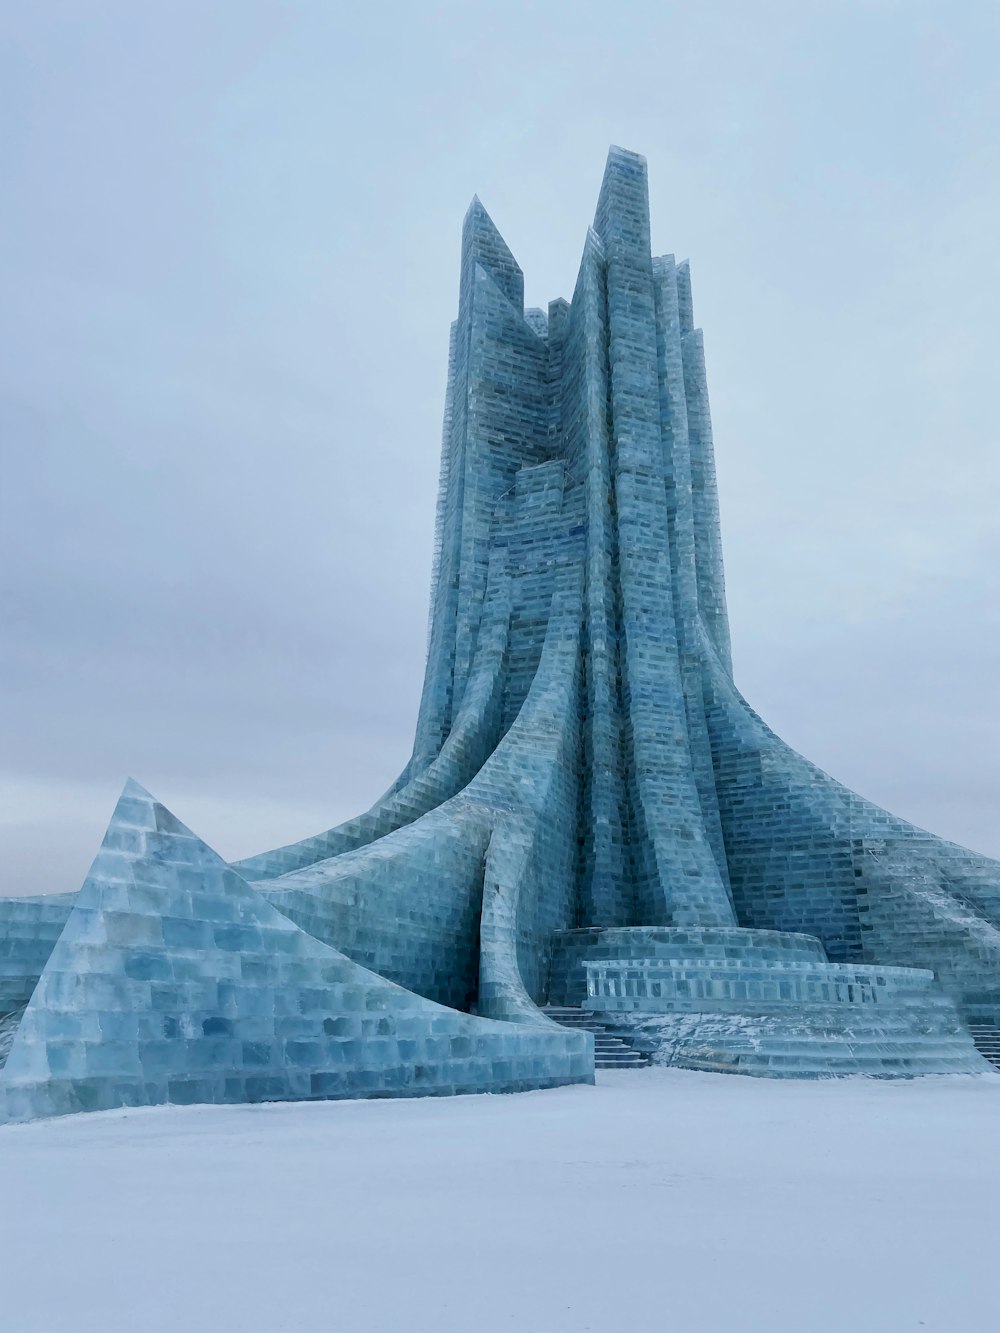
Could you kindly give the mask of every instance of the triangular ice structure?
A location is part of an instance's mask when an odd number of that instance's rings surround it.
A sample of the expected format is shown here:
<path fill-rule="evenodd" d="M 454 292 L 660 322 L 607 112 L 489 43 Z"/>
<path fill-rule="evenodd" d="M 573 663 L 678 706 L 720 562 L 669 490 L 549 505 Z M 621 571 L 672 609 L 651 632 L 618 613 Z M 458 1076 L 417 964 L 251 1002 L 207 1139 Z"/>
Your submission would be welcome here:
<path fill-rule="evenodd" d="M 273 1100 L 522 1090 L 593 1079 L 592 1041 L 545 1023 L 535 1028 L 490 1021 L 444 1008 L 371 973 L 294 925 L 142 788 L 131 780 L 125 787 L 96 860 L 21 1020 L 0 1079 L 0 1121 L 26 1120 L 79 1111 L 169 1103 L 234 1103 Z"/>

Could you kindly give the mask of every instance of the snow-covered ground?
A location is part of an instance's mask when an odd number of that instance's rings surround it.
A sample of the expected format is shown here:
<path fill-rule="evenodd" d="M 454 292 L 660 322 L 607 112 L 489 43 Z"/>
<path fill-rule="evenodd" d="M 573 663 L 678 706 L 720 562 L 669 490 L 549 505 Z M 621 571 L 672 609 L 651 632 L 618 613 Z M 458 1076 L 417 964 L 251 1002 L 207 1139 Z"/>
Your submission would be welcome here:
<path fill-rule="evenodd" d="M 1000 1078 L 786 1083 L 667 1070 L 599 1074 L 600 1085 L 513 1096 L 120 1112 L 0 1129 L 0 1327 L 7 1333 L 265 1333 L 584 1333 L 894 1333 L 918 1328 L 949 1333 L 994 1333 L 1000 1325 L 996 1262 L 1000 1232 Z"/>

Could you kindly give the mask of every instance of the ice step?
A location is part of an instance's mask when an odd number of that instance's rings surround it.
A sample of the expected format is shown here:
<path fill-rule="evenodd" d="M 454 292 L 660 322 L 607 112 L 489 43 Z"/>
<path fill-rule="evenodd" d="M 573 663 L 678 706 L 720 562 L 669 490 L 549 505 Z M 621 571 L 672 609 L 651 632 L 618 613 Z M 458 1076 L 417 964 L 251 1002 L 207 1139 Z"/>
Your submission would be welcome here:
<path fill-rule="evenodd" d="M 969 1024 L 969 1028 L 977 1049 L 983 1057 L 1000 1070 L 1000 1027 L 983 1024 Z"/>
<path fill-rule="evenodd" d="M 644 1068 L 650 1063 L 648 1055 L 636 1051 L 621 1038 L 608 1031 L 607 1026 L 591 1012 L 567 1007 L 554 1007 L 543 1010 L 549 1018 L 567 1028 L 588 1030 L 594 1034 L 595 1054 L 595 1069 Z"/>

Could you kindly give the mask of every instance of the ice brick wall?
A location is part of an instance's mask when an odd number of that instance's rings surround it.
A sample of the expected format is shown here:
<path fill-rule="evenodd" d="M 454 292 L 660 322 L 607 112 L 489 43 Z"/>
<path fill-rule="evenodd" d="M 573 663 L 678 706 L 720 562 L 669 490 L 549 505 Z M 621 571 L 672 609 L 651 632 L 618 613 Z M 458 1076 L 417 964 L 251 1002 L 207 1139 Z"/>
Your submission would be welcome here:
<path fill-rule="evenodd" d="M 28 1003 L 47 960 L 68 919 L 75 895 L 52 895 L 38 897 L 0 898 L 0 1016 Z"/>
<path fill-rule="evenodd" d="M 15 1033 L 0 1081 L 0 1122 L 80 1111 L 164 1103 L 230 1102 L 519 1090 L 593 1078 L 589 1041 L 548 1023 L 533 1027 L 490 1022 L 438 1006 L 366 970 L 295 926 L 141 788 L 130 782 L 119 802 L 101 850 Z"/>

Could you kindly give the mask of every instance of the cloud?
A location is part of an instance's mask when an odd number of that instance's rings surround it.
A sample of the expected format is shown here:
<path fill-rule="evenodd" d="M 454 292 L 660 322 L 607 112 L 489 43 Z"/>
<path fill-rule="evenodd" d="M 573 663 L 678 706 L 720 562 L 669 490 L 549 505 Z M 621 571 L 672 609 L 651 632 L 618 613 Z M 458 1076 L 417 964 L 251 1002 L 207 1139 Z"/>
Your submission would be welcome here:
<path fill-rule="evenodd" d="M 448 326 L 455 311 L 461 215 L 478 191 L 525 268 L 529 304 L 570 293 L 609 142 L 636 147 L 649 157 L 655 245 L 692 258 L 697 319 L 706 328 L 736 660 L 744 687 L 775 727 L 846 781 L 938 830 L 1000 854 L 996 828 L 996 490 L 994 239 L 998 228 L 996 7 L 973 0 L 957 14 L 929 6 L 651 5 L 546 4 L 510 0 L 502 14 L 461 3 L 364 7 L 178 3 L 160 10 L 110 0 L 83 13 L 26 6 L 4 18 L 0 163 L 10 201 L 0 261 L 5 306 L 0 334 L 1 757 L 9 805 L 0 833 L 0 892 L 76 888 L 125 775 L 134 775 L 231 856 L 304 835 L 366 806 L 394 777 L 409 751 L 422 670 Z"/>

